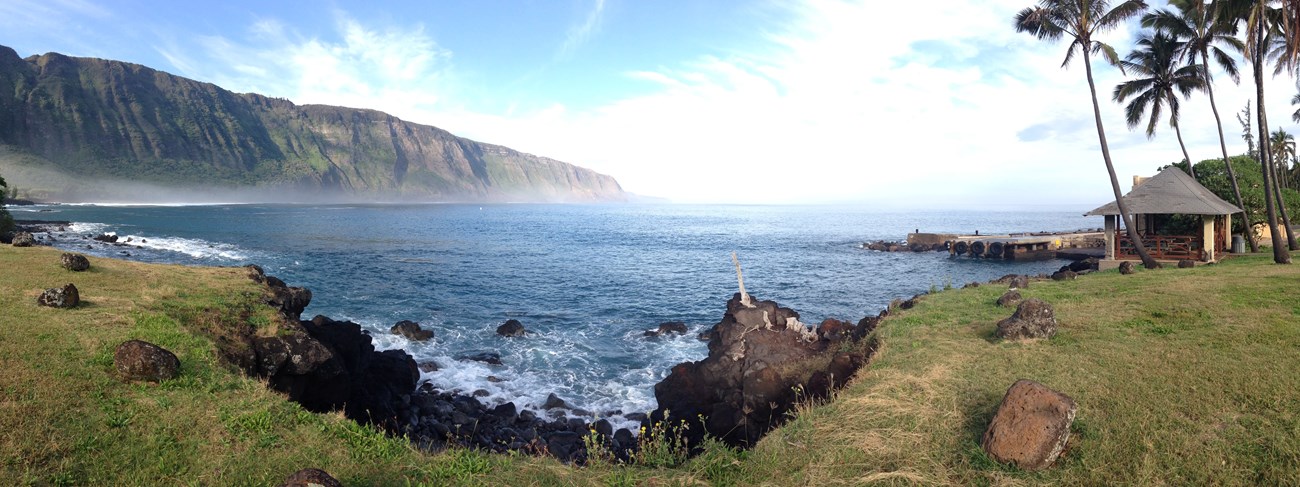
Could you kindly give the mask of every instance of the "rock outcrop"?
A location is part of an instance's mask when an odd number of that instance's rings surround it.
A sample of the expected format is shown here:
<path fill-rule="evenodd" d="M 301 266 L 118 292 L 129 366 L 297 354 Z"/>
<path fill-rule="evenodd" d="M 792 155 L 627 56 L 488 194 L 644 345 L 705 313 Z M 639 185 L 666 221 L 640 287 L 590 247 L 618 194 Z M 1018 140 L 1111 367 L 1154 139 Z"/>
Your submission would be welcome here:
<path fill-rule="evenodd" d="M 129 340 L 116 347 L 114 355 L 114 366 L 123 381 L 137 381 L 160 382 L 179 376 L 181 364 L 177 356 L 168 350 L 154 344 L 139 340 Z"/>
<path fill-rule="evenodd" d="M 981 440 L 981 446 L 995 461 L 1011 464 L 1026 470 L 1040 470 L 1051 466 L 1065 449 L 1069 439 L 1071 426 L 1077 411 L 1077 405 L 1070 397 L 1031 380 L 1021 379 L 1009 388 Z"/>
<path fill-rule="evenodd" d="M 63 253 L 61 256 L 61 264 L 65 269 L 76 272 L 80 272 L 89 269 L 91 263 L 84 255 L 72 253 Z"/>
<path fill-rule="evenodd" d="M 745 300 L 737 293 L 728 303 L 723 319 L 712 328 L 708 345 L 709 355 L 704 360 L 679 364 L 673 367 L 669 376 L 654 387 L 659 407 L 652 415 L 654 421 L 686 421 L 694 427 L 687 431 L 688 441 L 697 442 L 706 432 L 736 446 L 749 446 L 785 418 L 785 413 L 799 400 L 822 397 L 845 382 L 867 362 L 875 344 L 856 342 L 865 334 L 843 323 L 821 327 L 828 335 L 820 334 L 799 322 L 799 314 L 772 301 Z M 874 326 L 874 322 L 867 321 L 864 326 Z M 702 417 L 703 428 L 697 427 Z"/>
<path fill-rule="evenodd" d="M 497 335 L 505 337 L 526 337 L 527 331 L 520 321 L 513 319 L 509 319 L 496 329 Z"/>
<path fill-rule="evenodd" d="M 44 291 L 37 299 L 37 303 L 42 306 L 61 308 L 71 308 L 76 306 L 80 303 L 79 292 L 74 284 L 70 283 L 60 288 L 51 288 Z"/>
<path fill-rule="evenodd" d="M 688 330 L 686 324 L 683 322 L 666 322 L 660 324 L 657 328 L 648 330 L 643 333 L 644 336 L 649 337 L 656 337 L 664 335 L 671 335 L 673 334 L 682 335 L 686 334 Z"/>
<path fill-rule="evenodd" d="M 421 327 L 419 323 L 414 322 L 407 320 L 403 320 L 398 322 L 390 328 L 390 332 L 404 337 L 413 341 L 425 341 L 433 338 L 435 333 L 431 330 L 426 330 Z"/>
<path fill-rule="evenodd" d="M 1011 317 L 998 322 L 996 335 L 1000 338 L 1013 340 L 1018 339 L 1049 338 L 1056 333 L 1057 323 L 1051 305 L 1037 298 L 1029 298 L 1019 303 L 1016 310 Z"/>

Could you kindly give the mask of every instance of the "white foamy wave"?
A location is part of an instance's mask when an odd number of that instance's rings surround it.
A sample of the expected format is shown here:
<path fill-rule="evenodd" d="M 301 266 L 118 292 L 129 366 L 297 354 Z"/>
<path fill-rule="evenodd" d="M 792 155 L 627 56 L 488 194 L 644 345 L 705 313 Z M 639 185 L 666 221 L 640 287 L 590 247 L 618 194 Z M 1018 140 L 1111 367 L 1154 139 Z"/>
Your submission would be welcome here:
<path fill-rule="evenodd" d="M 66 203 L 60 203 L 60 205 L 69 206 L 104 207 L 125 208 L 141 207 L 139 208 L 154 207 L 195 207 L 240 205 L 245 203 L 230 201 L 232 202 L 163 202 L 141 203 L 119 202 L 88 202 Z"/>
<path fill-rule="evenodd" d="M 181 253 L 196 258 L 216 258 L 230 260 L 247 260 L 248 256 L 243 250 L 232 244 L 211 242 L 200 239 L 192 239 L 177 237 L 146 237 L 135 235 L 120 236 L 119 243 L 129 238 L 130 244 L 150 249 Z"/>
<path fill-rule="evenodd" d="M 68 226 L 68 230 L 73 233 L 84 234 L 98 234 L 103 232 L 108 227 L 107 224 L 87 222 L 73 222 Z"/>

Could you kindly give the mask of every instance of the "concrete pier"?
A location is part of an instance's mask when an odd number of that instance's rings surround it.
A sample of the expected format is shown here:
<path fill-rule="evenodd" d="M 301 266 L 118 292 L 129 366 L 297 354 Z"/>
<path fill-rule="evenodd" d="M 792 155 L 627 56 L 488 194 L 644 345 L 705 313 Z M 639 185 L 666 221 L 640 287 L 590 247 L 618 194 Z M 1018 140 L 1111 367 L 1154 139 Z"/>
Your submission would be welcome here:
<path fill-rule="evenodd" d="M 998 235 L 966 235 L 919 233 L 908 234 L 907 244 L 917 243 L 925 245 L 931 245 L 937 242 L 943 242 L 952 257 L 957 257 L 1020 260 L 1045 260 L 1059 257 L 1066 258 L 1074 257 L 1078 254 L 1090 254 L 1098 251 L 1080 251 L 1084 249 L 1104 249 L 1106 240 L 1102 229 L 1065 232 L 1022 233 Z M 1070 255 L 1059 256 L 1062 252 Z"/>

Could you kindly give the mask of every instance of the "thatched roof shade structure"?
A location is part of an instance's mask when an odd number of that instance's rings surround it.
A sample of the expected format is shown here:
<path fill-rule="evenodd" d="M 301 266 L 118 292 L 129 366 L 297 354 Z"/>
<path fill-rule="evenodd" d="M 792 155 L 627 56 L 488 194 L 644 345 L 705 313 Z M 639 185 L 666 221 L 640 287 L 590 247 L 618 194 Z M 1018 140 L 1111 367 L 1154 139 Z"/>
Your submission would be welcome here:
<path fill-rule="evenodd" d="M 1225 253 L 1230 232 L 1232 214 L 1241 213 L 1241 209 L 1223 200 L 1180 169 L 1171 167 L 1139 183 L 1122 199 L 1133 216 L 1136 228 L 1149 252 L 1158 259 L 1188 259 L 1203 262 L 1214 262 Z M 1132 242 L 1120 230 L 1119 209 L 1113 201 L 1088 212 L 1085 216 L 1105 216 L 1107 248 L 1103 268 L 1109 267 L 1108 263 L 1118 265 L 1117 261 L 1136 259 Z M 1201 228 L 1197 235 L 1162 235 L 1158 233 L 1153 215 L 1174 215 L 1201 216 Z"/>
<path fill-rule="evenodd" d="M 1171 166 L 1143 182 L 1123 197 L 1128 210 L 1134 214 L 1228 215 L 1242 212 L 1241 209 L 1225 201 L 1203 186 L 1182 170 Z M 1116 203 L 1112 201 L 1085 214 L 1085 216 L 1112 215 L 1120 215 Z"/>

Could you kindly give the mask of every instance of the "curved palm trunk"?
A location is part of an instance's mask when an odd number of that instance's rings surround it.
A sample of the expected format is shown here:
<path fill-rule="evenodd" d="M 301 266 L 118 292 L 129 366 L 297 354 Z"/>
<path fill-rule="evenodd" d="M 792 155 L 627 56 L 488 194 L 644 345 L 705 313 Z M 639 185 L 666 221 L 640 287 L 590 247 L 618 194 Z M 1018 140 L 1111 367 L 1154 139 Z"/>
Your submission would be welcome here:
<path fill-rule="evenodd" d="M 1282 219 L 1283 227 L 1283 232 L 1287 236 L 1288 250 L 1293 251 L 1300 250 L 1300 245 L 1298 245 L 1294 233 L 1286 204 L 1281 192 L 1282 186 L 1281 170 L 1275 165 L 1273 166 L 1274 176 L 1274 196 Z"/>
<path fill-rule="evenodd" d="M 1122 198 L 1120 188 L 1110 155 L 1104 130 L 1091 67 L 1090 56 L 1086 47 L 1083 50 L 1083 55 L 1088 83 L 1090 90 L 1097 130 L 1104 161 L 1107 169 L 1120 215 L 1130 239 L 1134 244 L 1135 249 L 1144 265 L 1148 269 L 1153 269 L 1161 267 L 1149 254 L 1136 231 L 1133 221 Z"/>
<path fill-rule="evenodd" d="M 1181 135 L 1181 131 L 1177 123 L 1172 123 L 1173 127 L 1175 130 L 1176 136 L 1185 159 L 1188 165 L 1188 174 L 1194 179 L 1196 179 L 1196 174 L 1194 170 L 1193 163 L 1185 147 L 1183 139 Z"/>
<path fill-rule="evenodd" d="M 1201 53 L 1203 62 L 1202 67 L 1204 76 L 1207 82 L 1205 86 L 1215 120 L 1226 170 L 1229 176 L 1234 196 L 1238 207 L 1243 210 L 1240 216 L 1245 234 L 1252 253 L 1259 252 L 1257 241 L 1251 227 L 1248 210 L 1244 204 L 1235 172 L 1230 163 L 1220 117 L 1214 96 L 1208 68 L 1208 51 L 1203 49 Z"/>
<path fill-rule="evenodd" d="M 1271 163 L 1271 151 L 1268 144 L 1268 133 L 1264 102 L 1264 90 L 1262 70 L 1263 66 L 1262 43 L 1257 41 L 1255 47 L 1252 51 L 1253 68 L 1257 94 L 1257 112 L 1258 128 L 1260 136 L 1260 148 L 1261 168 L 1264 181 L 1265 204 L 1267 219 L 1269 225 L 1275 263 L 1280 264 L 1291 264 L 1290 253 L 1282 247 L 1282 236 L 1277 224 L 1277 214 L 1274 203 Z M 1262 22 L 1257 22 L 1259 38 L 1263 38 L 1262 27 Z"/>

